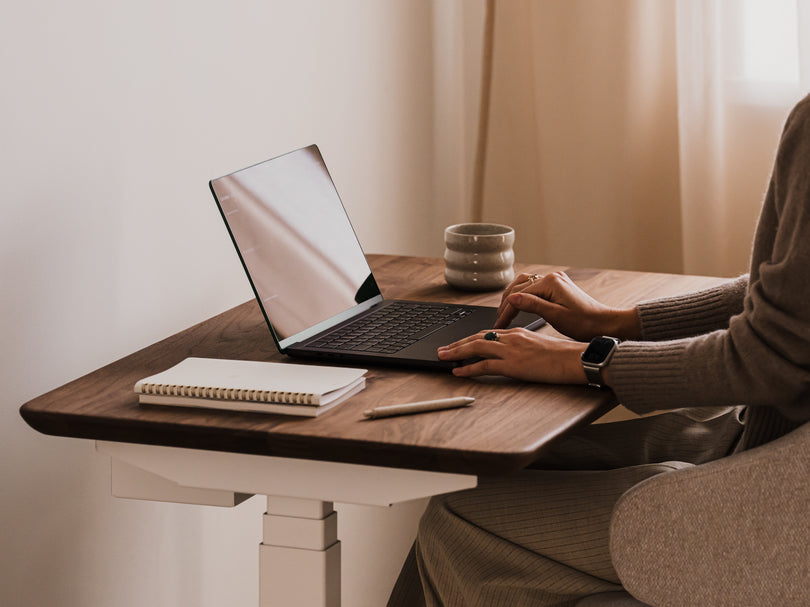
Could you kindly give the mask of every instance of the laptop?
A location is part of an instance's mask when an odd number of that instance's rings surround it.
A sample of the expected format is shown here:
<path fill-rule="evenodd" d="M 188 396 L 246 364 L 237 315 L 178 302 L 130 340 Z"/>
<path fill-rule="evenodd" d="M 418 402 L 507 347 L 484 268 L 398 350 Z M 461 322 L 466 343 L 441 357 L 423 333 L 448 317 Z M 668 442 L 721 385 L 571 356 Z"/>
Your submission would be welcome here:
<path fill-rule="evenodd" d="M 425 368 L 451 368 L 459 363 L 438 360 L 437 348 L 493 326 L 498 315 L 495 307 L 385 299 L 380 291 L 317 145 L 312 145 L 209 181 L 210 187 L 279 352 L 291 356 L 353 364 L 384 364 Z M 522 312 L 512 325 L 534 329 L 545 323 L 540 317 Z"/>

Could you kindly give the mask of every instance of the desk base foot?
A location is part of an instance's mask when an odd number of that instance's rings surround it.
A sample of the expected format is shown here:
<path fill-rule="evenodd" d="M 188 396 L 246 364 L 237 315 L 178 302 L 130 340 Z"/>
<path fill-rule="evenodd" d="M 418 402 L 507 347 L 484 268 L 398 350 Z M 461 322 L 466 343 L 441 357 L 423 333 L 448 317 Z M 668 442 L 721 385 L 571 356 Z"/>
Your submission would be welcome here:
<path fill-rule="evenodd" d="M 263 541 L 260 547 L 260 607 L 341 607 L 341 547 L 337 537 L 337 516 L 332 503 L 318 500 L 268 497 L 268 509 L 263 518 Z"/>

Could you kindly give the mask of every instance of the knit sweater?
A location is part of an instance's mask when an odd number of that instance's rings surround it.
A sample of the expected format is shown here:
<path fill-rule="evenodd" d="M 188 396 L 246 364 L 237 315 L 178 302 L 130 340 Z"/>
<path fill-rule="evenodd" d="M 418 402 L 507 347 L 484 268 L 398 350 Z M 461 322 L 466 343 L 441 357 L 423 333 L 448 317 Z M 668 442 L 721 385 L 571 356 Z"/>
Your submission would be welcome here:
<path fill-rule="evenodd" d="M 810 95 L 794 108 L 785 124 L 754 239 L 749 274 L 703 292 L 642 303 L 637 307 L 642 327 L 642 341 L 626 341 L 620 344 L 610 363 L 611 384 L 621 403 L 637 413 L 676 408 L 748 405 L 743 435 L 738 448 L 749 448 L 772 440 L 810 419 Z"/>

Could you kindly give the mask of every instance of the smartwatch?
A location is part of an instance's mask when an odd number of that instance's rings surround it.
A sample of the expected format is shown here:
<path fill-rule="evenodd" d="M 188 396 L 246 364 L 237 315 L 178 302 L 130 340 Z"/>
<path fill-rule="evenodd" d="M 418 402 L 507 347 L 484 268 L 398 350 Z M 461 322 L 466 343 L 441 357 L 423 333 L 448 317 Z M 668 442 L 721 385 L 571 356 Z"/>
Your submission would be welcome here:
<path fill-rule="evenodd" d="M 602 371 L 608 364 L 621 340 L 611 337 L 600 336 L 593 339 L 581 356 L 581 359 L 587 380 L 590 386 L 602 388 L 605 384 Z"/>

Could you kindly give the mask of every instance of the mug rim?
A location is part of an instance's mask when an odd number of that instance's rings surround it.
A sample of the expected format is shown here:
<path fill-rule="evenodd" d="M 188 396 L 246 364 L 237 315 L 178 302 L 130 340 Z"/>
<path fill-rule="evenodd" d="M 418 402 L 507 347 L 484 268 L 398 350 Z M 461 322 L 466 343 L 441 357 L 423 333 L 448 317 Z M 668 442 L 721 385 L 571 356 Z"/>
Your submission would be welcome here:
<path fill-rule="evenodd" d="M 451 234 L 459 236 L 494 237 L 502 237 L 514 233 L 514 229 L 510 226 L 503 224 L 487 222 L 465 222 L 452 225 L 445 228 L 445 232 Z M 497 230 L 488 233 L 466 232 L 459 229 L 470 226 L 486 226 Z"/>

